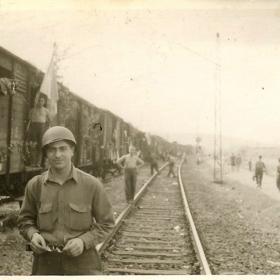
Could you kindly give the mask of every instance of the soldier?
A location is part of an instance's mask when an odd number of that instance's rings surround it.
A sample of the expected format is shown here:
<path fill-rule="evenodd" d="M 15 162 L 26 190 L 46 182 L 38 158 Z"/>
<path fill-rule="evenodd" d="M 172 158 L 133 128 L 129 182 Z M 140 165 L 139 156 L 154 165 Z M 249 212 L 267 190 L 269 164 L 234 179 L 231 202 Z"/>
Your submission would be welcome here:
<path fill-rule="evenodd" d="M 242 161 L 241 155 L 237 155 L 236 159 L 236 163 L 237 171 L 241 170 L 240 169 L 240 168 Z"/>
<path fill-rule="evenodd" d="M 232 171 L 236 170 L 235 169 L 236 163 L 236 158 L 234 154 L 232 154 L 230 158 L 231 170 Z"/>
<path fill-rule="evenodd" d="M 176 177 L 176 174 L 174 172 L 175 161 L 174 157 L 170 154 L 168 157 L 168 166 L 169 168 L 167 176 L 168 178 L 171 174 L 173 177 Z"/>
<path fill-rule="evenodd" d="M 157 161 L 155 153 L 152 152 L 150 156 L 150 165 L 151 175 L 153 175 L 154 171 L 154 169 L 157 173 L 158 175 L 159 173 L 158 163 Z"/>
<path fill-rule="evenodd" d="M 56 126 L 47 130 L 43 135 L 42 144 L 43 152 L 48 159 L 49 169 L 41 175 L 36 176 L 29 181 L 26 187 L 24 201 L 19 215 L 18 222 L 20 233 L 29 242 L 34 253 L 32 275 L 83 275 L 101 274 L 102 268 L 100 259 L 95 246 L 103 241 L 106 235 L 114 225 L 112 209 L 102 185 L 96 178 L 74 167 L 71 160 L 75 152 L 76 141 L 71 131 L 64 127 Z"/>
<path fill-rule="evenodd" d="M 260 154 L 259 159 L 256 163 L 255 168 L 255 177 L 257 185 L 257 187 L 261 188 L 262 185 L 263 173 L 264 172 L 266 168 L 264 162 L 262 161 L 262 157 Z"/>
<path fill-rule="evenodd" d="M 125 155 L 124 155 L 119 159 L 117 160 L 117 164 L 118 164 L 124 169 L 125 189 L 125 194 L 127 203 L 132 203 L 134 199 L 137 177 L 137 169 L 144 165 L 144 162 L 136 155 L 136 151 L 135 147 L 131 146 L 129 148 L 129 153 Z"/>

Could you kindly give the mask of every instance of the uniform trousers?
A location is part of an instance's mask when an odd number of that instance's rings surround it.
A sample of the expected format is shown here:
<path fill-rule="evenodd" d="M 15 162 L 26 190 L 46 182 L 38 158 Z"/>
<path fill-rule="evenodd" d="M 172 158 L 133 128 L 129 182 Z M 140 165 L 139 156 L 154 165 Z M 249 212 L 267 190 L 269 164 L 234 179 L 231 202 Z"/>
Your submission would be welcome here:
<path fill-rule="evenodd" d="M 125 168 L 124 172 L 125 184 L 125 191 L 126 201 L 128 202 L 133 200 L 134 198 L 136 186 L 137 172 L 136 168 Z"/>
<path fill-rule="evenodd" d="M 37 149 L 41 149 L 42 141 L 42 137 L 46 129 L 46 124 L 44 123 L 35 122 L 31 122 L 29 130 L 30 130 L 30 140 L 37 143 Z"/>
<path fill-rule="evenodd" d="M 169 170 L 167 176 L 169 177 L 172 173 L 173 177 L 176 177 L 176 174 L 174 172 L 174 165 L 176 164 L 172 163 L 169 163 Z"/>
<path fill-rule="evenodd" d="M 157 162 L 152 162 L 150 166 L 151 174 L 152 176 L 154 171 L 155 169 L 157 173 L 159 173 L 158 164 Z"/>
<path fill-rule="evenodd" d="M 261 186 L 262 184 L 263 176 L 263 172 L 261 171 L 257 171 L 255 172 L 256 182 L 258 186 Z"/>

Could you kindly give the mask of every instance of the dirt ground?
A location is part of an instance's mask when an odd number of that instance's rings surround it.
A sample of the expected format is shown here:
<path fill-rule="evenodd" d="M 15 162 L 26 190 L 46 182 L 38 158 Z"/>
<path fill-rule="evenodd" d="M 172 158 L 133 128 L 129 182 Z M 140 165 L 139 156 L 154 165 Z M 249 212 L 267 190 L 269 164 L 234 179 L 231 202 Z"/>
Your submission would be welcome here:
<path fill-rule="evenodd" d="M 183 181 L 189 197 L 190 205 L 201 240 L 205 248 L 205 252 L 210 264 L 213 274 L 280 274 L 280 236 L 279 232 L 280 222 L 280 195 L 271 181 L 267 179 L 262 189 L 257 189 L 248 170 L 234 173 L 230 173 L 225 176 L 224 185 L 216 184 L 212 182 L 212 171 L 210 167 L 207 163 L 197 166 L 192 161 L 183 166 Z"/>
<path fill-rule="evenodd" d="M 0 260 L 1 258 L 0 267 L 0 275 L 30 275 L 31 271 L 32 253 L 25 251 L 25 247 L 26 243 L 23 239 L 19 234 L 17 229 L 13 229 L 5 232 L 0 232 Z M 117 218 L 120 213 L 126 206 L 124 190 L 124 182 L 123 175 L 112 179 L 111 181 L 104 184 L 105 189 L 112 204 L 114 213 Z M 150 176 L 150 171 L 149 166 L 144 166 L 139 172 L 138 176 L 137 185 L 137 190 L 139 190 L 143 184 Z M 20 210 L 19 209 L 19 205 L 15 202 L 14 202 L 0 206 L 0 215 Z"/>

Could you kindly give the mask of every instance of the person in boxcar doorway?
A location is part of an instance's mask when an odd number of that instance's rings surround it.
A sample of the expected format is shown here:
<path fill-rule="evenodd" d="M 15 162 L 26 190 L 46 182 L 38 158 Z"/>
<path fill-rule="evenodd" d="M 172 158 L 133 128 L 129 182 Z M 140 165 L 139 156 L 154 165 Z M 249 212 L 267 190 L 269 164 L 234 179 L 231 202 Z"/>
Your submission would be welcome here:
<path fill-rule="evenodd" d="M 137 169 L 144 165 L 144 164 L 143 160 L 138 157 L 136 153 L 136 149 L 134 146 L 130 146 L 129 149 L 129 153 L 123 156 L 117 160 L 117 164 L 119 164 L 121 168 L 125 169 L 124 170 L 125 188 L 125 195 L 127 203 L 131 203 L 133 202 L 136 188 L 137 176 Z"/>
<path fill-rule="evenodd" d="M 34 107 L 31 110 L 29 114 L 29 124 L 27 129 L 28 131 L 29 139 L 32 144 L 31 146 L 35 145 L 35 152 L 34 157 L 36 157 L 32 159 L 32 165 L 37 166 L 41 166 L 42 158 L 41 149 L 42 141 L 41 143 L 43 134 L 48 127 L 49 127 L 50 121 L 50 115 L 49 110 L 45 107 L 46 101 L 45 97 L 42 95 L 40 95 L 38 100 Z"/>
<path fill-rule="evenodd" d="M 76 146 L 76 141 L 71 131 L 64 127 L 55 126 L 48 129 L 43 135 L 42 144 L 43 152 L 49 161 L 49 169 L 41 175 L 33 177 L 27 184 L 23 204 L 18 217 L 18 224 L 21 235 L 29 242 L 34 253 L 32 275 L 89 275 L 102 273 L 102 267 L 99 255 L 96 250 L 96 245 L 102 242 L 114 225 L 114 220 L 111 206 L 104 189 L 99 180 L 75 167 L 71 162 Z"/>

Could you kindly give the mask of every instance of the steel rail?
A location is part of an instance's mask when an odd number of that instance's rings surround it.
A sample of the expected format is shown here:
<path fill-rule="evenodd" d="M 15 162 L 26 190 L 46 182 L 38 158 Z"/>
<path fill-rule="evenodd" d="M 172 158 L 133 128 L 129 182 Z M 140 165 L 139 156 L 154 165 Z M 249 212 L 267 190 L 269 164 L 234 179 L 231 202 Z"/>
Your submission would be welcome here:
<path fill-rule="evenodd" d="M 203 274 L 208 275 L 212 275 L 211 271 L 202 246 L 200 239 L 195 226 L 189 206 L 187 199 L 186 193 L 184 187 L 181 176 L 181 168 L 183 164 L 184 160 L 184 158 L 183 158 L 180 163 L 179 167 L 178 168 L 178 179 L 181 191 L 184 206 L 185 210 L 185 214 L 187 217 L 191 228 L 193 241 L 195 250 L 196 252 L 203 271 Z"/>
<path fill-rule="evenodd" d="M 116 233 L 119 229 L 122 224 L 123 221 L 132 210 L 136 202 L 140 199 L 147 188 L 156 177 L 159 174 L 155 173 L 148 179 L 137 193 L 134 198 L 133 203 L 128 205 L 120 214 L 117 218 L 115 222 L 115 225 L 111 232 L 108 235 L 104 241 L 96 246 L 96 249 L 99 254 L 102 254 L 108 245 L 112 238 Z M 168 164 L 169 163 L 165 163 L 164 165 L 160 167 L 159 171 L 163 170 Z"/>

